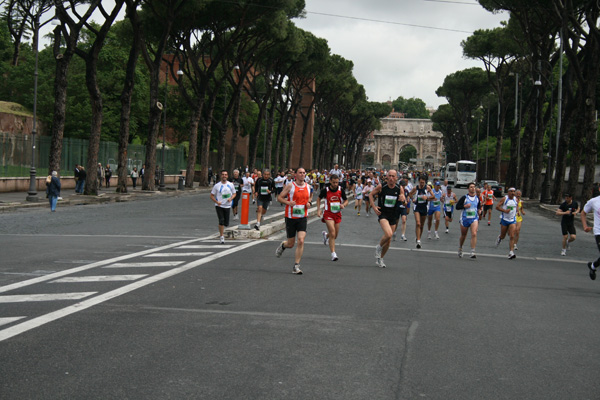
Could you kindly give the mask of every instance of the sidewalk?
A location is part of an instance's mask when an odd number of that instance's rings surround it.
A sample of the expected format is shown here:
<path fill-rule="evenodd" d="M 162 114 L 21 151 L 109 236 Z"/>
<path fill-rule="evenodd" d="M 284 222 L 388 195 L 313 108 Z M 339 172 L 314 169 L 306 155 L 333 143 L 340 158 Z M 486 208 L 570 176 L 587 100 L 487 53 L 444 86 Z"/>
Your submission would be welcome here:
<path fill-rule="evenodd" d="M 134 189 L 128 186 L 128 193 L 117 193 L 115 187 L 101 189 L 98 196 L 92 196 L 76 194 L 74 189 L 67 189 L 61 192 L 62 199 L 58 203 L 59 207 L 74 205 L 97 204 L 103 203 L 131 201 L 137 198 L 147 198 L 147 196 L 165 196 L 209 192 L 210 187 L 194 187 L 193 189 L 187 188 L 183 191 L 177 190 L 178 184 L 167 184 L 164 191 L 142 191 L 140 187 Z M 35 202 L 27 201 L 28 192 L 12 192 L 0 193 L 0 213 L 25 208 L 49 208 L 49 202 L 44 191 L 38 191 L 37 196 L 39 201 Z"/>

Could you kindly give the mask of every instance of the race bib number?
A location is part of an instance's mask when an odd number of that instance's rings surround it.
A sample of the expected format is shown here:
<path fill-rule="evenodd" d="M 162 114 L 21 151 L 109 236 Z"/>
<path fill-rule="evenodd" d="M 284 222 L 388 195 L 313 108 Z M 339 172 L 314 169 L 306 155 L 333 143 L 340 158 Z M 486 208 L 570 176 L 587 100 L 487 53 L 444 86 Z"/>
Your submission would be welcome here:
<path fill-rule="evenodd" d="M 234 182 L 234 184 L 233 182 L 234 186 L 236 189 L 239 188 L 240 185 L 239 182 Z"/>
<path fill-rule="evenodd" d="M 262 195 L 266 195 L 270 194 L 268 192 L 268 188 L 266 187 L 261 187 L 260 194 Z"/>
<path fill-rule="evenodd" d="M 222 199 L 225 200 L 229 200 L 227 199 L 231 198 L 232 194 L 230 193 L 223 193 L 222 195 Z"/>
<path fill-rule="evenodd" d="M 467 218 L 475 218 L 477 214 L 477 211 L 474 209 L 468 209 L 467 208 L 466 213 Z"/>
<path fill-rule="evenodd" d="M 434 202 L 433 200 L 433 205 L 434 207 L 438 207 L 440 206 L 440 202 L 439 200 L 435 200 Z"/>
<path fill-rule="evenodd" d="M 336 203 L 330 203 L 330 210 L 332 213 L 336 213 L 340 212 L 341 208 L 341 204 L 338 202 L 334 202 Z"/>
<path fill-rule="evenodd" d="M 446 212 L 451 212 L 453 207 L 450 205 L 446 205 L 445 208 Z"/>
<path fill-rule="evenodd" d="M 508 212 L 512 212 L 515 208 L 515 207 L 514 205 L 510 205 L 508 207 L 507 205 L 507 209 L 510 211 Z"/>
<path fill-rule="evenodd" d="M 418 198 L 417 199 L 419 204 L 425 203 L 426 201 L 426 197 L 424 196 L 418 196 Z"/>
<path fill-rule="evenodd" d="M 488 193 L 487 198 L 491 200 L 493 197 L 493 193 Z"/>
<path fill-rule="evenodd" d="M 294 216 L 298 217 L 301 216 L 305 216 L 305 205 L 294 205 L 293 208 L 292 212 Z"/>
<path fill-rule="evenodd" d="M 394 207 L 396 203 L 397 199 L 397 197 L 396 196 L 386 195 L 384 201 L 384 206 L 387 207 Z"/>

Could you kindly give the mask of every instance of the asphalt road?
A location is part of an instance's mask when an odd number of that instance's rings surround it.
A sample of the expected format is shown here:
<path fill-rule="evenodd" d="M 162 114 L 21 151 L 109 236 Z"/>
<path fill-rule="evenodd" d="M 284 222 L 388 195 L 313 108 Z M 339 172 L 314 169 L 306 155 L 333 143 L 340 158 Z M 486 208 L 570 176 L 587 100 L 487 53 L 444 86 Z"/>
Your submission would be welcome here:
<path fill-rule="evenodd" d="M 458 222 L 453 221 L 449 235 L 440 230 L 440 240 L 423 240 L 423 249 L 414 249 L 414 220 L 409 215 L 408 242 L 394 242 L 386 258 L 387 269 L 375 267 L 374 248 L 381 234 L 375 217 L 356 216 L 352 206 L 345 211 L 337 251 L 340 261 L 332 262 L 321 238 L 322 222 L 314 220 L 309 225 L 301 276 L 292 275 L 293 251 L 287 250 L 279 260 L 273 255 L 281 234 L 264 241 L 228 241 L 224 247 L 215 240 L 216 215 L 207 194 L 62 208 L 53 214 L 42 208 L 0 214 L 0 399 L 414 399 L 599 399 L 598 373 L 600 361 L 595 339 L 600 328 L 600 281 L 590 281 L 585 263 L 599 256 L 592 235 L 581 232 L 567 257 L 560 257 L 560 220 L 527 212 L 516 260 L 507 260 L 508 242 L 493 246 L 499 230 L 496 212 L 491 226 L 480 226 L 476 260 L 457 258 Z M 282 210 L 275 204 L 269 212 Z"/>

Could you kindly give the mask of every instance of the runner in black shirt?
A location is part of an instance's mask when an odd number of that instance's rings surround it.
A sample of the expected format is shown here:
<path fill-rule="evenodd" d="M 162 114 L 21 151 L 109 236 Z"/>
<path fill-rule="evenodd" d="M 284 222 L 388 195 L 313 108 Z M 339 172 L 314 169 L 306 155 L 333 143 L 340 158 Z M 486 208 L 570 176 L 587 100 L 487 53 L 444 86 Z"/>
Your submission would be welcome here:
<path fill-rule="evenodd" d="M 569 194 L 565 194 L 565 201 L 561 204 L 556 212 L 556 215 L 562 215 L 561 226 L 563 238 L 562 245 L 561 256 L 566 256 L 566 252 L 569 248 L 570 243 L 576 240 L 576 231 L 574 223 L 574 219 L 579 211 L 579 207 L 578 202 L 574 201 L 573 196 Z"/>
<path fill-rule="evenodd" d="M 271 194 L 276 191 L 274 181 L 270 176 L 270 170 L 266 169 L 263 172 L 262 177 L 257 179 L 254 187 L 255 189 L 255 197 L 257 200 L 257 222 L 254 227 L 256 230 L 260 230 L 260 224 L 262 216 L 265 214 L 272 200 Z"/>
<path fill-rule="evenodd" d="M 242 192 L 243 180 L 240 176 L 239 170 L 233 170 L 233 177 L 230 177 L 228 180 L 233 183 L 236 190 L 236 195 L 232 202 L 233 220 L 239 220 L 238 211 L 238 205 L 240 198 L 241 200 Z"/>

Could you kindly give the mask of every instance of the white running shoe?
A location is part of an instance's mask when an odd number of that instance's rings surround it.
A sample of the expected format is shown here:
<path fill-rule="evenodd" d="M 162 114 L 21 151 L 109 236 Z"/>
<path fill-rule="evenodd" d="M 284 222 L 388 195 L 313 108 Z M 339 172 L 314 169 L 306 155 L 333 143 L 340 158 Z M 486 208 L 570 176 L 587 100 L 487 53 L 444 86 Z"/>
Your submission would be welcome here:
<path fill-rule="evenodd" d="M 220 236 L 220 244 L 225 244 L 224 236 Z"/>
<path fill-rule="evenodd" d="M 403 241 L 407 241 L 407 239 L 405 235 L 401 235 L 403 236 L 401 237 Z"/>
<path fill-rule="evenodd" d="M 476 256 L 475 251 L 471 251 L 470 256 L 471 259 L 476 259 Z"/>
<path fill-rule="evenodd" d="M 461 258 L 463 257 L 463 253 L 462 248 L 459 248 L 458 251 L 458 257 Z"/>
<path fill-rule="evenodd" d="M 282 255 L 285 249 L 284 244 L 284 242 L 281 242 L 277 249 L 276 248 L 275 254 L 278 258 Z"/>
<path fill-rule="evenodd" d="M 383 259 L 382 258 L 378 258 L 376 261 L 377 265 L 381 268 L 386 268 L 386 266 Z"/>
<path fill-rule="evenodd" d="M 514 250 L 518 250 L 518 247 L 516 243 L 514 246 Z M 568 247 L 567 248 L 568 250 Z"/>
<path fill-rule="evenodd" d="M 441 239 L 440 238 L 438 234 L 438 232 L 435 232 L 435 239 L 437 240 Z"/>
<path fill-rule="evenodd" d="M 235 214 L 233 218 L 235 220 L 239 220 L 239 218 L 238 214 Z"/>
<path fill-rule="evenodd" d="M 561 252 L 561 256 L 566 256 L 567 254 L 566 253 L 566 249 L 562 249 Z"/>
<path fill-rule="evenodd" d="M 380 259 L 381 257 L 382 247 L 379 245 L 377 245 L 375 251 L 375 257 L 376 259 Z"/>
<path fill-rule="evenodd" d="M 516 254 L 515 256 L 514 252 L 510 251 L 508 257 L 509 259 L 513 259 L 516 258 Z"/>
<path fill-rule="evenodd" d="M 338 259 L 336 252 L 332 252 L 331 257 L 332 261 L 337 261 Z"/>
<path fill-rule="evenodd" d="M 326 245 L 327 245 L 328 239 L 328 235 L 326 231 L 322 231 L 323 240 L 323 244 Z"/>
<path fill-rule="evenodd" d="M 301 275 L 303 273 L 301 269 L 300 268 L 300 264 L 295 264 L 293 268 L 293 271 L 291 271 L 295 274 Z"/>
<path fill-rule="evenodd" d="M 421 248 L 421 242 L 422 241 L 418 240 L 416 242 L 416 248 L 419 249 Z"/>
<path fill-rule="evenodd" d="M 431 234 L 431 232 L 428 232 L 428 240 L 431 240 L 432 239 Z"/>
<path fill-rule="evenodd" d="M 445 233 L 448 234 L 449 232 L 448 228 L 446 228 Z"/>

